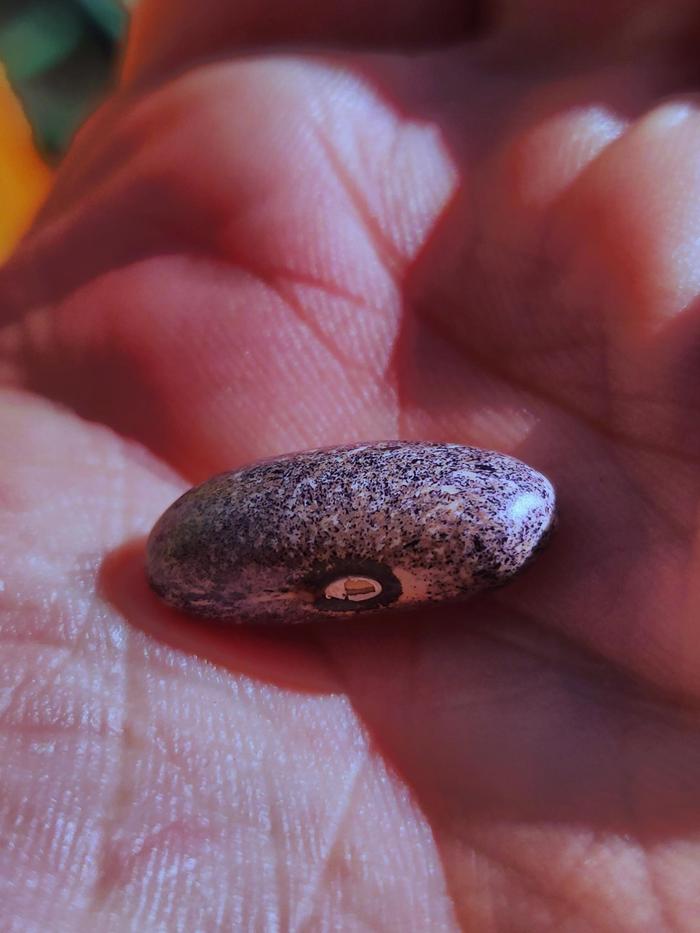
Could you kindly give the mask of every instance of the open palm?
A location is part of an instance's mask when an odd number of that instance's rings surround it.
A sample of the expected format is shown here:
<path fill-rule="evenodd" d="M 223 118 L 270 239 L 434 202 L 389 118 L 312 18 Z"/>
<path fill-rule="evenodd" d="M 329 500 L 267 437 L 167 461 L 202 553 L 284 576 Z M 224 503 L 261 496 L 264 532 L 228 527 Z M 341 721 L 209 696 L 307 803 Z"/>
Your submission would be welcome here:
<path fill-rule="evenodd" d="M 505 0 L 490 20 L 466 22 L 461 4 L 388 1 L 380 11 L 353 4 L 242 7 L 175 2 L 145 5 L 121 89 L 81 133 L 36 228 L 1 275 L 0 534 L 0 929 L 30 931 L 441 931 L 696 931 L 700 914 L 700 242 L 700 122 L 692 97 L 700 30 L 683 2 Z M 162 607 L 143 583 L 143 537 L 162 510 L 189 483 L 264 456 L 325 444 L 394 437 L 450 440 L 512 452 L 548 475 L 558 487 L 561 522 L 551 548 L 513 585 L 447 612 L 268 631 L 207 629 Z"/>

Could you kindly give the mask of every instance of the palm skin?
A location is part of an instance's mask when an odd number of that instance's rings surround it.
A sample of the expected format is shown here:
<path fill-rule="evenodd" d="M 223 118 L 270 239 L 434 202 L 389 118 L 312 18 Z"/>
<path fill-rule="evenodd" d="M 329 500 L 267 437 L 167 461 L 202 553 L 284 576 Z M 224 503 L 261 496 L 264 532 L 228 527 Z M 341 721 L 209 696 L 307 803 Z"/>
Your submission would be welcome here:
<path fill-rule="evenodd" d="M 225 53 L 227 24 L 204 36 L 180 21 L 171 47 L 145 42 L 159 7 L 147 7 L 123 87 L 79 137 L 43 216 L 3 274 L 0 530 L 3 546 L 0 597 L 0 901 L 8 930 L 295 930 L 652 931 L 696 929 L 700 906 L 700 642 L 698 291 L 698 118 L 687 95 L 693 50 L 687 4 L 648 9 L 639 23 L 622 3 L 589 4 L 558 20 L 557 6 L 512 3 L 502 27 L 449 46 L 449 9 L 430 50 L 386 51 L 358 13 L 374 52 L 324 52 L 324 34 L 313 52 L 236 59 Z M 160 606 L 142 581 L 142 541 L 157 515 L 188 483 L 265 455 L 339 442 L 396 437 L 447 439 L 512 452 L 547 473 L 559 489 L 561 524 L 551 546 L 520 579 L 457 610 L 274 632 L 208 630 Z M 194 63 L 209 48 L 217 61 Z"/>

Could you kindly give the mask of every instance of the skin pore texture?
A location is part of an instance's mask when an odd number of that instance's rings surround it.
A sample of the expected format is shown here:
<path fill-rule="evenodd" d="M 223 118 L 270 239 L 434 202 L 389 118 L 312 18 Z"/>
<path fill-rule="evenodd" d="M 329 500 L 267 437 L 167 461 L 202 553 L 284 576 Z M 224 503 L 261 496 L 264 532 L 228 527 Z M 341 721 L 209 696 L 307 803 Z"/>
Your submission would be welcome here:
<path fill-rule="evenodd" d="M 299 4 L 144 2 L 116 92 L 80 133 L 37 225 L 0 275 L 0 921 L 8 931 L 471 931 L 655 933 L 696 930 L 700 907 L 700 207 L 700 116 L 696 104 L 700 19 L 692 2 L 505 0 L 476 7 L 448 2 Z M 462 607 L 387 621 L 330 622 L 278 633 L 207 629 L 159 603 L 144 581 L 144 539 L 159 514 L 188 486 L 218 472 L 288 451 L 388 437 L 450 441 L 512 453 L 548 476 L 559 491 L 560 525 L 554 542 L 519 579 Z"/>

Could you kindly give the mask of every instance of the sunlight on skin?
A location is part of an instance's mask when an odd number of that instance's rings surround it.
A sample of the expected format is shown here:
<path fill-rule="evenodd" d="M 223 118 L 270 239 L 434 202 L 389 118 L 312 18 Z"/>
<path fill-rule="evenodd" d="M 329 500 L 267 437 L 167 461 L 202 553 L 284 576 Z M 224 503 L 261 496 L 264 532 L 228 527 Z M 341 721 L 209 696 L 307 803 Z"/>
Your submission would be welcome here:
<path fill-rule="evenodd" d="M 326 5 L 305 38 L 300 15 L 204 0 L 193 24 L 183 0 L 144 4 L 121 89 L 81 132 L 40 221 L 0 277 L 0 550 L 0 903 L 21 929 L 122 930 L 473 930 L 691 932 L 700 911 L 700 648 L 696 629 L 700 610 L 700 440 L 698 436 L 698 117 L 692 95 L 699 24 L 690 4 L 508 0 L 480 25 L 452 2 L 374 5 Z M 467 442 L 515 453 L 551 477 L 560 493 L 561 523 L 553 544 L 519 580 L 462 608 L 413 614 L 385 624 L 344 621 L 283 632 L 206 628 L 159 604 L 142 578 L 142 543 L 154 519 L 190 482 L 260 457 L 316 445 L 397 436 Z M 234 51 L 283 41 L 285 55 L 234 56 Z"/>
<path fill-rule="evenodd" d="M 125 606 L 128 623 L 94 593 L 101 557 L 122 542 L 142 535 L 180 488 L 159 463 L 107 431 L 25 397 L 5 394 L 0 409 L 1 436 L 13 438 L 12 450 L 3 450 L 3 512 L 2 665 L 0 669 L 0 756 L 3 762 L 1 893 L 4 913 L 45 928 L 76 927 L 123 930 L 125 917 L 137 929 L 151 929 L 165 922 L 186 929 L 263 929 L 266 922 L 299 929 L 313 916 L 360 912 L 382 919 L 379 892 L 387 886 L 405 909 L 407 923 L 422 929 L 448 928 L 450 912 L 430 834 L 406 792 L 391 779 L 335 682 L 309 671 L 300 691 L 274 685 L 298 661 L 294 649 L 269 657 L 263 672 L 244 632 L 242 653 L 225 635 L 219 637 L 218 662 L 227 654 L 235 677 L 191 654 L 166 648 L 140 632 L 140 613 L 148 612 L 150 594 Z M 307 668 L 319 653 L 306 643 Z M 42 898 L 37 898 L 32 879 L 41 878 Z M 245 677 L 251 667 L 265 681 Z M 366 893 L 357 898 L 360 876 Z M 345 894 L 347 871 L 354 881 Z M 258 655 L 270 640 L 261 638 Z M 350 870 L 359 857 L 360 873 Z"/>

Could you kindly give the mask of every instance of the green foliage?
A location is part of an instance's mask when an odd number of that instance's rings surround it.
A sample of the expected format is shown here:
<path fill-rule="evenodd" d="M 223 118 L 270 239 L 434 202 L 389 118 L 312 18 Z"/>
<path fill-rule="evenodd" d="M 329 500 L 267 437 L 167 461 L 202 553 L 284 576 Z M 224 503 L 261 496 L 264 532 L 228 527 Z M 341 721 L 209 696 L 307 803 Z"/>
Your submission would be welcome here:
<path fill-rule="evenodd" d="M 97 103 L 108 87 L 112 76 L 116 46 L 125 29 L 127 17 L 125 6 L 117 0 L 3 0 L 0 16 L 0 58 L 32 124 L 38 144 L 48 157 L 59 157 L 67 146 L 75 130 Z"/>
<path fill-rule="evenodd" d="M 48 0 L 35 2 L 22 12 L 16 12 L 14 16 L 7 18 L 0 30 L 0 58 L 11 79 L 16 82 L 26 80 L 51 68 L 71 54 L 80 42 L 84 26 L 83 18 L 79 10 L 71 5 Z"/>
<path fill-rule="evenodd" d="M 77 0 L 77 5 L 83 9 L 92 20 L 94 24 L 103 30 L 104 34 L 113 40 L 117 40 L 122 34 L 126 25 L 126 12 L 123 5 L 115 0 Z"/>

